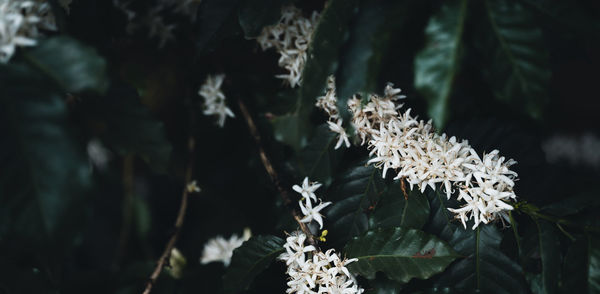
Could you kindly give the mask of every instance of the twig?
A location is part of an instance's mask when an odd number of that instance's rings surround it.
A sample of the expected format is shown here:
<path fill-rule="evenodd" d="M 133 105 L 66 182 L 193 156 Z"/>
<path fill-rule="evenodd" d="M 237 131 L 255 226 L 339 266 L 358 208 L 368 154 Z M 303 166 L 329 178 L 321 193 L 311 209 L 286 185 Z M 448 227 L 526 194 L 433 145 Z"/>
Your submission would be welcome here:
<path fill-rule="evenodd" d="M 253 137 L 257 146 L 262 163 L 270 178 L 283 199 L 286 206 L 291 206 L 293 202 L 289 194 L 288 190 L 283 188 L 278 175 L 270 161 L 263 147 L 260 135 L 253 120 L 244 103 L 238 99 L 239 107 L 246 121 L 251 134 Z M 306 224 L 299 221 L 302 217 L 298 211 L 292 208 L 292 215 L 306 236 L 311 245 L 315 245 L 316 241 L 310 231 Z"/>
<path fill-rule="evenodd" d="M 174 230 L 162 254 L 158 260 L 155 268 L 148 280 L 143 294 L 149 294 L 161 273 L 163 268 L 167 265 L 172 250 L 179 236 L 184 220 L 188 199 L 189 192 L 187 188 L 187 183 L 191 182 L 193 170 L 195 144 L 195 140 L 192 134 L 191 134 L 188 140 L 188 148 L 189 156 L 185 176 L 185 182 L 182 194 L 182 198 L 178 214 L 174 226 Z"/>
<path fill-rule="evenodd" d="M 124 197 L 123 201 L 122 224 L 119 240 L 119 243 L 115 262 L 115 266 L 119 265 L 125 253 L 131 229 L 133 214 L 134 187 L 133 183 L 134 173 L 134 155 L 129 154 L 124 157 L 123 164 L 123 191 Z"/>

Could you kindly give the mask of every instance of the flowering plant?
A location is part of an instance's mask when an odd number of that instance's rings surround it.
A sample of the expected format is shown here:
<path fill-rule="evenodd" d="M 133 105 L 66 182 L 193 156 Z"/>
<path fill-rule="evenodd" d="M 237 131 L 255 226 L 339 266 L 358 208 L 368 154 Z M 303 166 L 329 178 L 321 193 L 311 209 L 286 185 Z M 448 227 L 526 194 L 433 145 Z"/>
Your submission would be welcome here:
<path fill-rule="evenodd" d="M 481 0 L 419 1 L 318 0 L 302 1 L 228 0 L 0 0 L 0 181 L 0 293 L 479 293 L 600 293 L 600 230 L 597 179 L 599 175 L 598 103 L 590 103 L 598 58 L 598 5 L 588 1 Z"/>

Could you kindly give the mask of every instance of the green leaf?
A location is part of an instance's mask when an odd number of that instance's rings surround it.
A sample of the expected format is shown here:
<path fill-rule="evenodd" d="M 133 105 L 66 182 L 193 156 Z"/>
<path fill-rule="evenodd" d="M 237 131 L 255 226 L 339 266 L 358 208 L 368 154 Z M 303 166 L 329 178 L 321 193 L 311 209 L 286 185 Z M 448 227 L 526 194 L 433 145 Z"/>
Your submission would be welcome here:
<path fill-rule="evenodd" d="M 541 257 L 542 265 L 541 285 L 544 293 L 557 293 L 560 269 L 560 262 L 559 241 L 555 226 L 551 223 L 543 220 L 535 220 L 538 231 L 539 253 Z"/>
<path fill-rule="evenodd" d="M 494 225 L 481 225 L 474 230 L 470 229 L 471 225 L 467 223 L 467 230 L 453 222 L 453 214 L 447 210 L 447 207 L 459 207 L 453 198 L 449 201 L 436 190 L 427 194 L 430 201 L 431 213 L 429 222 L 424 230 L 439 236 L 446 241 L 461 255 L 466 257 L 458 260 L 451 265 L 440 275 L 433 280 L 433 288 L 452 288 L 463 291 L 472 291 L 476 289 L 484 293 L 527 293 L 528 289 L 520 267 L 517 263 L 509 258 L 500 250 L 501 234 Z"/>
<path fill-rule="evenodd" d="M 377 205 L 373 214 L 369 220 L 369 227 L 373 228 L 380 227 L 402 227 L 420 229 L 425 225 L 429 217 L 429 203 L 427 197 L 419 192 L 417 189 L 410 191 L 407 199 L 405 199 L 399 182 L 395 182 L 383 196 Z"/>
<path fill-rule="evenodd" d="M 400 293 L 402 288 L 402 284 L 398 282 L 388 279 L 378 274 L 374 280 L 369 281 L 369 286 L 371 287 L 366 288 L 365 294 L 395 294 Z"/>
<path fill-rule="evenodd" d="M 340 160 L 343 153 L 343 149 L 334 150 L 337 139 L 337 134 L 330 131 L 327 124 L 321 124 L 316 130 L 310 143 L 300 152 L 298 154 L 296 161 L 302 175 L 307 176 L 312 180 L 315 180 L 323 183 L 327 186 L 331 183 L 335 168 Z"/>
<path fill-rule="evenodd" d="M 246 38 L 256 38 L 261 32 L 264 27 L 274 24 L 278 22 L 281 14 L 281 7 L 291 0 L 272 1 L 268 0 L 248 0 L 241 5 L 238 13 L 240 26 L 244 32 Z"/>
<path fill-rule="evenodd" d="M 313 34 L 308 50 L 308 57 L 302 75 L 303 79 L 299 94 L 299 113 L 302 117 L 306 117 L 312 112 L 317 97 L 321 95 L 326 85 L 326 81 L 328 76 L 335 73 L 338 63 L 338 56 L 340 48 L 344 42 L 349 21 L 353 17 L 358 0 L 330 0 L 321 14 Z"/>
<path fill-rule="evenodd" d="M 374 279 L 376 272 L 382 271 L 389 278 L 396 281 L 405 283 L 414 278 L 426 279 L 442 271 L 459 256 L 448 244 L 434 236 L 419 230 L 402 228 L 398 227 L 372 230 L 361 236 L 355 238 L 346 245 L 344 252 L 350 258 L 357 258 L 358 260 L 350 264 L 349 268 L 352 272 L 363 276 L 369 279 Z"/>
<path fill-rule="evenodd" d="M 562 1 L 558 2 L 549 0 L 521 0 L 525 5 L 538 12 L 544 17 L 549 19 L 558 24 L 560 28 L 566 28 L 576 34 L 582 35 L 584 37 L 597 40 L 600 35 L 600 24 L 587 7 L 584 7 L 585 4 L 580 1 Z"/>
<path fill-rule="evenodd" d="M 548 214 L 562 217 L 576 214 L 584 210 L 592 207 L 596 207 L 600 205 L 600 200 L 593 191 L 587 191 L 582 193 L 565 198 L 555 203 L 550 204 L 541 208 L 544 213 Z"/>
<path fill-rule="evenodd" d="M 165 171 L 168 165 L 172 148 L 166 136 L 164 124 L 155 118 L 146 107 L 142 105 L 136 90 L 123 86 L 115 86 L 110 89 L 105 97 L 90 97 L 81 102 L 77 110 L 83 118 L 91 120 L 90 124 L 102 126 L 96 130 L 98 136 L 109 146 L 123 155 L 130 153 L 137 154 L 149 164 L 155 171 Z"/>
<path fill-rule="evenodd" d="M 297 152 L 298 152 L 308 144 L 308 134 L 309 124 L 307 120 L 299 118 L 297 112 L 276 117 L 270 122 L 273 124 L 274 132 L 274 136 L 276 140 L 289 145 Z"/>
<path fill-rule="evenodd" d="M 428 102 L 428 114 L 433 120 L 437 128 L 442 129 L 448 119 L 449 103 L 460 67 L 463 45 L 462 46 L 468 4 L 468 0 L 454 0 L 450 1 L 444 1 L 439 11 L 431 16 L 425 31 L 426 37 L 425 47 L 416 55 L 414 67 L 415 74 L 414 83 L 415 87 Z"/>
<path fill-rule="evenodd" d="M 542 32 L 536 25 L 529 12 L 522 7 L 518 2 L 505 0 L 491 1 L 485 0 L 485 7 L 490 25 L 489 30 L 484 32 L 482 38 L 488 40 L 487 46 L 483 48 L 485 56 L 489 56 L 483 65 L 484 71 L 484 76 L 490 84 L 496 98 L 507 103 L 513 104 L 515 108 L 525 110 L 532 118 L 540 118 L 542 114 L 548 99 L 547 90 L 549 86 L 550 74 L 548 60 L 549 55 L 543 42 Z"/>
<path fill-rule="evenodd" d="M 372 166 L 366 165 L 364 161 L 350 167 L 336 178 L 327 193 L 327 200 L 334 202 L 325 210 L 326 224 L 329 232 L 328 241 L 337 244 L 344 244 L 353 237 L 363 233 L 368 229 L 368 217 L 367 212 L 370 206 L 376 203 L 378 199 L 385 191 L 386 187 L 379 171 Z"/>
<path fill-rule="evenodd" d="M 46 236 L 68 235 L 73 224 L 77 224 L 78 211 L 76 204 L 85 199 L 84 192 L 91 182 L 89 166 L 82 147 L 74 140 L 68 125 L 68 111 L 62 97 L 56 93 L 51 81 L 28 68 L 20 65 L 0 66 L 0 100 L 3 106 L 0 112 L 1 137 L 0 160 L 5 171 L 0 179 L 0 214 L 7 217 L 2 224 L 4 233 L 11 232 L 36 239 L 42 239 Z"/>
<path fill-rule="evenodd" d="M 600 241 L 597 236 L 588 236 L 577 239 L 569 248 L 565 257 L 562 275 L 563 280 L 560 293 L 600 293 Z"/>
<path fill-rule="evenodd" d="M 223 282 L 225 293 L 236 293 L 246 289 L 251 285 L 252 281 L 276 259 L 279 255 L 286 250 L 283 248 L 284 240 L 275 236 L 256 236 L 243 243 L 242 246 L 234 250 L 231 263 L 227 271 L 223 277 Z"/>
<path fill-rule="evenodd" d="M 26 52 L 25 56 L 27 61 L 47 75 L 60 85 L 61 88 L 68 92 L 78 92 L 87 91 L 104 92 L 108 85 L 106 62 L 93 48 L 86 46 L 71 38 L 64 36 L 58 36 L 41 41 L 39 45 L 32 49 Z"/>

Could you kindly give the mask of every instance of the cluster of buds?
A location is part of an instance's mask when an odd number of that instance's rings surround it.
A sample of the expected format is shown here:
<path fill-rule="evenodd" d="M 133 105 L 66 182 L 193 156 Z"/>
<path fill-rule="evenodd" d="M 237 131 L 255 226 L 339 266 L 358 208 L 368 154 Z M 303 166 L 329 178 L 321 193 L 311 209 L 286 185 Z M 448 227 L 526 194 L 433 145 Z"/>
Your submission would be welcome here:
<path fill-rule="evenodd" d="M 0 63 L 4 63 L 8 62 L 15 52 L 17 47 L 28 46 L 33 46 L 37 44 L 36 40 L 40 35 L 40 30 L 46 30 L 53 31 L 57 30 L 55 19 L 50 4 L 42 0 L 33 0 L 29 1 L 23 0 L 0 0 Z"/>
<path fill-rule="evenodd" d="M 234 113 L 226 106 L 225 101 L 225 96 L 221 89 L 222 84 L 226 75 L 220 74 L 215 76 L 209 75 L 206 79 L 204 83 L 199 90 L 198 94 L 204 98 L 204 102 L 203 104 L 204 108 L 203 115 L 212 115 L 217 116 L 217 124 L 221 127 L 223 127 L 227 116 L 231 117 L 235 117 Z"/>
<path fill-rule="evenodd" d="M 282 15 L 279 23 L 274 25 L 265 27 L 257 39 L 263 51 L 270 48 L 275 48 L 280 55 L 278 63 L 280 67 L 284 68 L 289 72 L 286 74 L 276 75 L 276 77 L 288 81 L 291 87 L 293 88 L 301 84 L 302 78 L 302 72 L 307 59 L 307 52 L 311 37 L 319 15 L 316 11 L 310 18 L 305 18 L 300 10 L 292 6 L 287 6 L 282 9 Z"/>
<path fill-rule="evenodd" d="M 480 157 L 467 141 L 434 133 L 431 121 L 426 122 L 410 115 L 411 109 L 401 112 L 402 104 L 397 102 L 405 97 L 391 84 L 387 84 L 383 97 L 372 93 L 365 104 L 356 94 L 348 102 L 348 107 L 352 115 L 352 123 L 361 145 L 367 145 L 371 158 L 369 162 L 382 169 L 383 178 L 390 169 L 396 172 L 395 179 L 406 180 L 412 189 L 415 184 L 423 193 L 428 186 L 435 190 L 439 183 L 449 199 L 457 187 L 458 192 L 457 200 L 465 202 L 463 206 L 457 209 L 449 208 L 464 225 L 470 219 L 474 219 L 473 230 L 481 223 L 487 223 L 500 217 L 507 218 L 506 211 L 514 208 L 506 202 L 517 199 L 513 189 L 518 174 L 508 168 L 517 162 L 498 155 L 499 151 L 495 150 Z M 326 95 L 318 99 L 317 106 L 324 110 L 330 117 L 330 121 L 342 123 L 337 110 L 337 102 L 334 79 L 330 78 Z"/>
<path fill-rule="evenodd" d="M 288 236 L 284 247 L 287 251 L 281 254 L 278 258 L 286 262 L 287 268 L 286 272 L 289 277 L 287 293 L 301 293 L 312 294 L 325 293 L 356 294 L 363 293 L 364 289 L 360 288 L 357 283 L 356 278 L 350 273 L 346 267 L 350 263 L 358 259 L 342 259 L 335 253 L 334 249 L 330 249 L 323 253 L 314 246 L 304 244 L 307 237 L 304 233 L 297 231 Z"/>

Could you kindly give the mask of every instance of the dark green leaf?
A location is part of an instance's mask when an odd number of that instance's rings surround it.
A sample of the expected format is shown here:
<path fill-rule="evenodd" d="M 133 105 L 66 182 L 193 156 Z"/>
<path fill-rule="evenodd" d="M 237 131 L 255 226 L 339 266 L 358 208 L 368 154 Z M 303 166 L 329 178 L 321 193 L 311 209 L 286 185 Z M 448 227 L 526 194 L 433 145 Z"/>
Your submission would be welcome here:
<path fill-rule="evenodd" d="M 543 16 L 550 19 L 561 26 L 561 28 L 567 28 L 576 34 L 580 34 L 584 36 L 592 39 L 600 37 L 600 24 L 595 16 L 594 17 L 581 1 L 562 1 L 558 2 L 549 0 L 521 0 L 525 5 L 540 13 Z"/>
<path fill-rule="evenodd" d="M 370 206 L 376 203 L 378 199 L 384 192 L 386 188 L 380 173 L 377 169 L 372 166 L 368 165 L 363 161 L 351 167 L 346 171 L 337 177 L 328 192 L 328 200 L 334 203 L 325 210 L 326 222 L 330 235 L 327 239 L 336 244 L 343 244 L 353 237 L 365 232 L 368 228 L 368 219 L 367 212 Z"/>
<path fill-rule="evenodd" d="M 399 293 L 402 288 L 402 284 L 398 282 L 388 279 L 381 275 L 377 275 L 374 280 L 369 281 L 369 288 L 364 292 L 367 294 L 395 294 Z"/>
<path fill-rule="evenodd" d="M 407 199 L 405 199 L 399 183 L 395 182 L 383 196 L 377 204 L 375 211 L 369 220 L 369 227 L 373 228 L 380 227 L 402 227 L 420 229 L 425 225 L 429 217 L 429 203 L 427 197 L 421 193 L 416 189 L 410 192 Z"/>
<path fill-rule="evenodd" d="M 195 40 L 198 51 L 203 52 L 208 46 L 224 36 L 221 32 L 227 27 L 229 22 L 232 20 L 237 27 L 237 20 L 236 13 L 239 0 L 203 0 L 199 9 L 198 15 L 198 19 L 195 24 L 197 30 Z"/>
<path fill-rule="evenodd" d="M 74 218 L 76 214 L 75 204 L 84 199 L 83 190 L 90 185 L 90 169 L 82 147 L 77 144 L 67 126 L 67 108 L 61 96 L 54 92 L 55 88 L 51 86 L 52 82 L 25 67 L 17 66 L 0 66 L 0 100 L 3 106 L 0 112 L 3 142 L 0 152 L 0 160 L 5 171 L 0 182 L 0 198 L 3 215 L 9 216 L 4 223 L 6 230 L 37 239 L 58 234 L 65 234 L 68 230 L 62 226 L 78 222 Z"/>
<path fill-rule="evenodd" d="M 51 78 L 61 86 L 66 92 L 75 92 L 88 91 L 103 92 L 108 85 L 106 66 L 106 61 L 92 48 L 86 46 L 71 38 L 64 36 L 58 36 L 40 42 L 40 44 L 25 54 L 26 58 L 29 62 Z"/>
<path fill-rule="evenodd" d="M 467 0 L 455 0 L 451 1 L 444 1 L 439 11 L 431 17 L 426 28 L 426 46 L 415 56 L 415 77 L 414 81 L 415 87 L 427 100 L 429 105 L 428 110 L 429 117 L 433 119 L 434 123 L 439 129 L 443 128 L 448 118 L 449 102 L 457 76 L 459 72 L 463 45 L 462 44 L 465 21 L 467 13 Z"/>
<path fill-rule="evenodd" d="M 158 171 L 164 171 L 169 162 L 172 147 L 166 136 L 164 124 L 155 118 L 146 107 L 142 105 L 135 90 L 130 88 L 114 86 L 110 89 L 105 97 L 91 97 L 84 100 L 79 107 L 78 111 L 84 118 L 92 120 L 92 124 L 103 126 L 97 130 L 97 135 L 105 141 L 107 145 L 123 155 L 130 153 L 136 154 L 143 158 L 151 167 Z"/>
<path fill-rule="evenodd" d="M 308 121 L 299 117 L 297 113 L 292 113 L 279 116 L 272 120 L 274 131 L 274 136 L 276 140 L 288 144 L 297 152 L 306 146 L 308 141 Z"/>
<path fill-rule="evenodd" d="M 343 149 L 334 150 L 337 138 L 337 134 L 330 131 L 327 124 L 318 126 L 312 139 L 306 148 L 303 149 L 298 155 L 296 162 L 303 176 L 308 176 L 311 180 L 321 182 L 327 185 L 331 184 L 335 169 L 343 153 Z"/>
<path fill-rule="evenodd" d="M 485 56 L 489 56 L 483 65 L 484 75 L 498 99 L 512 104 L 517 108 L 525 111 L 534 118 L 540 118 L 548 99 L 547 90 L 549 85 L 550 75 L 548 61 L 548 53 L 543 43 L 542 32 L 536 25 L 529 12 L 522 7 L 518 2 L 501 0 L 499 1 L 485 1 L 485 7 L 489 22 L 489 31 L 484 32 L 482 38 L 488 40 L 487 46 L 483 48 Z"/>
<path fill-rule="evenodd" d="M 350 258 L 355 258 L 359 260 L 350 264 L 349 268 L 352 272 L 363 276 L 369 279 L 375 278 L 375 274 L 380 271 L 385 273 L 387 277 L 396 281 L 405 283 L 414 278 L 426 279 L 444 270 L 451 262 L 455 260 L 458 256 L 448 244 L 434 236 L 418 230 L 401 228 L 394 228 L 380 229 L 369 231 L 364 235 L 355 238 L 346 245 L 344 252 Z"/>
<path fill-rule="evenodd" d="M 538 231 L 539 251 L 541 258 L 542 264 L 541 287 L 544 293 L 556 293 L 558 286 L 560 267 L 560 262 L 559 241 L 555 225 L 543 220 L 535 220 Z"/>
<path fill-rule="evenodd" d="M 564 260 L 564 268 L 563 266 L 561 293 L 600 293 L 600 240 L 595 236 L 588 235 L 588 236 L 577 239 L 568 250 Z"/>
<path fill-rule="evenodd" d="M 563 199 L 558 202 L 551 204 L 541 208 L 544 213 L 557 216 L 567 216 L 576 214 L 586 209 L 600 205 L 600 200 L 593 191 L 591 191 L 568 197 Z"/>
<path fill-rule="evenodd" d="M 600 239 L 596 236 L 588 236 L 588 253 L 589 263 L 588 261 L 589 269 L 588 273 L 589 293 L 600 293 Z"/>
<path fill-rule="evenodd" d="M 241 6 L 239 12 L 239 22 L 245 34 L 245 38 L 256 38 L 261 32 L 264 27 L 277 23 L 281 14 L 281 9 L 289 0 L 270 1 L 268 0 L 250 0 L 244 2 Z"/>
<path fill-rule="evenodd" d="M 236 293 L 246 289 L 250 286 L 255 277 L 268 267 L 279 255 L 286 250 L 283 248 L 284 240 L 275 236 L 256 236 L 245 242 L 238 248 L 234 251 L 231 263 L 227 271 L 223 277 L 224 289 L 226 293 Z"/>

